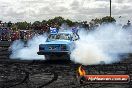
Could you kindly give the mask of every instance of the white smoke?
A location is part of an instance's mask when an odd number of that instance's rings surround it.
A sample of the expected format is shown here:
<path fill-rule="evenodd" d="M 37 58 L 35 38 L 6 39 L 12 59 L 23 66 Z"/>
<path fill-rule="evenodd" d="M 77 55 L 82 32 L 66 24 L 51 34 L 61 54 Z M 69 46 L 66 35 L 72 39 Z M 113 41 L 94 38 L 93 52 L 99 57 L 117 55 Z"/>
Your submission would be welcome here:
<path fill-rule="evenodd" d="M 103 61 L 107 64 L 110 63 L 117 62 L 115 61 L 120 61 L 122 57 L 120 57 L 120 54 L 126 53 L 130 53 L 132 52 L 132 48 L 131 44 L 132 44 L 130 37 L 131 37 L 130 35 L 132 32 L 131 30 L 123 29 L 119 26 L 118 26 L 111 24 L 106 24 L 108 25 L 103 25 L 99 26 L 96 30 L 89 32 L 83 31 L 85 30 L 80 30 L 79 34 L 80 36 L 80 40 L 75 42 L 76 46 L 76 47 L 71 54 L 71 60 L 76 61 L 74 62 L 80 63 L 85 65 L 94 64 L 98 64 Z"/>
<path fill-rule="evenodd" d="M 27 42 L 26 46 L 23 41 L 19 40 L 14 41 L 10 48 L 12 52 L 12 54 L 10 56 L 11 59 L 15 59 L 30 60 L 44 60 L 44 56 L 42 55 L 37 55 L 37 53 L 39 50 L 39 44 L 43 44 L 44 43 L 46 39 L 46 35 L 38 35 L 40 36 L 35 36 Z"/>
<path fill-rule="evenodd" d="M 112 63 L 118 61 L 120 61 L 122 57 L 120 57 L 120 54 L 125 53 L 131 53 L 132 51 L 132 49 L 131 44 L 132 44 L 131 40 L 130 35 L 132 32 L 132 30 L 124 29 L 123 29 L 119 26 L 111 24 L 106 24 L 108 25 L 102 25 L 100 26 L 96 29 L 92 31 L 86 31 L 82 29 L 79 30 L 80 40 L 75 42 L 76 47 L 75 48 L 72 52 L 71 55 L 71 60 L 77 63 L 80 63 L 85 65 L 96 64 L 100 64 L 101 61 L 103 61 L 107 64 L 108 63 Z M 41 36 L 36 36 L 29 40 L 25 48 L 24 42 L 23 42 L 19 40 L 15 41 L 11 46 L 12 53 L 10 57 L 10 58 L 17 59 L 24 59 L 31 60 L 35 59 L 40 60 L 44 60 L 44 56 L 38 55 L 37 54 L 38 50 L 39 52 L 39 44 L 41 44 L 45 43 L 46 37 L 47 39 L 46 35 L 39 35 Z"/>

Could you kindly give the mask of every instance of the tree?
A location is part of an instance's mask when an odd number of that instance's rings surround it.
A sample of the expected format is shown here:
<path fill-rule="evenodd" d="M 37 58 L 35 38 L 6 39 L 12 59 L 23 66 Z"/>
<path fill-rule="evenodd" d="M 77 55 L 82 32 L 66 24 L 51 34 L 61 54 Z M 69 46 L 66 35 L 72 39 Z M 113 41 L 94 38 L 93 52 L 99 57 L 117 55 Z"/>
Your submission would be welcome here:
<path fill-rule="evenodd" d="M 40 23 L 45 24 L 48 22 L 45 20 L 44 20 Z"/>
<path fill-rule="evenodd" d="M 30 25 L 31 24 L 26 22 L 26 21 L 24 22 L 17 22 L 16 24 L 18 28 L 18 29 L 23 30 L 28 29 L 28 28 Z"/>
<path fill-rule="evenodd" d="M 75 23 L 68 19 L 66 19 L 65 22 L 66 22 L 69 27 L 70 25 L 70 27 L 74 25 Z"/>
<path fill-rule="evenodd" d="M 17 25 L 15 24 L 14 23 L 11 27 L 11 28 L 13 31 L 17 31 L 18 29 Z"/>
<path fill-rule="evenodd" d="M 12 22 L 10 20 L 7 24 L 7 27 L 11 27 L 12 26 Z"/>
<path fill-rule="evenodd" d="M 32 25 L 35 30 L 40 30 L 42 27 L 41 22 L 39 21 L 35 21 Z"/>
<path fill-rule="evenodd" d="M 104 17 L 101 19 L 101 23 L 115 23 L 117 21 L 113 18 L 115 17 L 105 16 L 107 17 Z"/>
<path fill-rule="evenodd" d="M 53 19 L 56 23 L 57 21 L 57 23 L 60 27 L 62 24 L 63 22 L 64 24 L 64 18 L 63 18 L 59 16 L 60 17 L 56 17 Z"/>
<path fill-rule="evenodd" d="M 41 24 L 41 22 L 40 21 L 36 21 L 32 24 L 36 26 L 37 26 Z"/>
<path fill-rule="evenodd" d="M 100 19 L 96 18 L 91 20 L 90 23 L 90 24 L 95 25 L 107 23 L 113 23 L 117 21 L 113 18 L 115 17 L 105 16 L 107 17 L 104 17 Z"/>

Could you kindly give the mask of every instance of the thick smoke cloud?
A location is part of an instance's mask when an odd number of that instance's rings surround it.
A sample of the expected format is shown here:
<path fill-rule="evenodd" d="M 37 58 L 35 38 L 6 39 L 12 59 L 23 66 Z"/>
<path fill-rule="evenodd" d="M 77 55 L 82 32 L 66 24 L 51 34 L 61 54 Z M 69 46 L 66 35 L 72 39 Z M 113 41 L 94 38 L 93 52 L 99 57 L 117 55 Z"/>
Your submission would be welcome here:
<path fill-rule="evenodd" d="M 131 44 L 132 44 L 131 40 L 131 36 L 132 30 L 130 29 L 123 29 L 119 26 L 111 24 L 105 24 L 107 25 L 102 25 L 92 31 L 88 31 L 81 29 L 79 30 L 80 40 L 76 41 L 75 43 L 76 47 L 75 48 L 71 53 L 71 60 L 75 62 L 76 63 L 80 63 L 84 65 L 97 64 L 101 64 L 99 63 L 103 61 L 107 64 L 115 62 L 122 60 L 123 57 L 120 55 L 127 55 L 124 53 L 132 53 L 132 49 Z M 33 60 L 35 59 L 40 60 L 44 60 L 44 56 L 38 55 L 37 54 L 39 48 L 39 44 L 44 44 L 47 37 L 44 35 L 39 35 L 41 36 L 36 36 L 29 40 L 26 46 L 26 48 L 23 42 L 19 40 L 15 41 L 11 46 L 12 53 L 10 57 L 11 58 L 16 58 L 29 60 Z M 61 31 L 63 30 L 62 28 Z M 66 25 L 65 27 L 67 27 Z"/>
<path fill-rule="evenodd" d="M 12 53 L 10 57 L 10 58 L 15 59 L 30 60 L 44 60 L 44 56 L 40 55 L 37 55 L 37 53 L 39 50 L 39 44 L 43 44 L 45 42 L 46 38 L 46 36 L 44 35 L 38 35 L 40 36 L 35 36 L 30 40 L 29 40 L 25 46 L 24 42 L 20 41 L 22 40 L 17 40 L 14 42 L 13 43 L 11 46 L 11 49 Z"/>
<path fill-rule="evenodd" d="M 132 31 L 129 29 L 123 29 L 119 26 L 111 24 L 106 24 L 108 25 L 102 25 L 95 30 L 90 32 L 83 31 L 81 30 L 79 34 L 80 36 L 80 40 L 76 42 L 76 47 L 74 51 L 72 52 L 71 56 L 71 60 L 76 61 L 74 62 L 80 63 L 85 65 L 94 64 L 100 64 L 100 62 L 104 61 L 106 64 L 116 62 L 121 60 L 121 55 L 127 55 L 124 53 L 131 53 L 132 51 L 131 43 L 132 45 L 132 43 L 130 39 L 130 33 L 132 33 Z"/>

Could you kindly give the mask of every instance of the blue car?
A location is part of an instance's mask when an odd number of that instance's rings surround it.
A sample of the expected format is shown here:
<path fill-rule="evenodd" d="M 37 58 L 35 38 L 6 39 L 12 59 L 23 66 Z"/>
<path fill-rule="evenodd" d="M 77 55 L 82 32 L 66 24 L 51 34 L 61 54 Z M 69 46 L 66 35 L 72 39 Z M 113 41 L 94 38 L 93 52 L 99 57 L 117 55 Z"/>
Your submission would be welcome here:
<path fill-rule="evenodd" d="M 75 41 L 79 39 L 79 38 L 75 33 L 69 32 L 58 32 L 54 33 L 51 33 L 48 37 L 45 43 L 44 44 L 40 44 L 39 47 L 39 52 L 36 53 L 39 55 L 44 55 L 45 57 L 45 59 L 50 60 L 62 59 L 62 58 L 66 59 L 70 59 L 70 55 L 72 50 L 74 50 L 75 46 L 74 40 Z"/>

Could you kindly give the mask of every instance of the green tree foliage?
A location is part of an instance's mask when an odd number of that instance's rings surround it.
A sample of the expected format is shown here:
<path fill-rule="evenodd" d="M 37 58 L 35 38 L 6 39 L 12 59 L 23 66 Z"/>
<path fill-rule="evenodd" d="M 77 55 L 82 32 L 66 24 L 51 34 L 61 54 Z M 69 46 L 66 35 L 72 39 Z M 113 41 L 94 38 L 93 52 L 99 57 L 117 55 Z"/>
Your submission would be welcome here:
<path fill-rule="evenodd" d="M 114 17 L 107 16 L 105 17 L 104 17 L 101 19 L 101 23 L 112 23 L 116 22 L 115 18 Z"/>
<path fill-rule="evenodd" d="M 41 25 L 42 22 L 39 21 L 35 21 L 32 25 L 33 29 L 38 30 L 42 29 L 41 28 L 42 23 Z"/>
<path fill-rule="evenodd" d="M 39 21 L 35 21 L 33 24 L 33 25 L 38 26 L 42 23 Z"/>
<path fill-rule="evenodd" d="M 14 30 L 18 29 L 22 30 L 26 30 L 24 29 L 29 30 L 31 28 L 35 30 L 45 30 L 45 31 L 49 30 L 49 27 L 54 27 L 58 28 L 64 23 L 66 23 L 69 27 L 70 25 L 70 27 L 75 25 L 77 22 L 74 22 L 69 19 L 64 19 L 63 17 L 59 16 L 58 17 L 54 17 L 53 19 L 46 20 L 42 20 L 42 22 L 38 21 L 33 22 L 32 24 L 25 21 L 26 22 L 20 22 L 14 23 L 12 26 L 11 22 L 8 22 L 9 26 L 10 27 Z"/>
<path fill-rule="evenodd" d="M 90 24 L 95 25 L 108 23 L 112 23 L 116 22 L 115 18 L 113 17 L 108 16 L 104 17 L 99 19 L 99 18 L 92 19 L 90 22 Z"/>
<path fill-rule="evenodd" d="M 94 29 L 98 27 L 99 25 L 104 24 L 111 23 L 115 23 L 116 21 L 114 17 L 107 16 L 102 18 L 97 18 L 93 19 L 89 22 L 90 28 L 90 29 Z"/>
<path fill-rule="evenodd" d="M 63 18 L 59 16 L 60 17 L 55 17 L 53 20 L 53 22 L 59 25 L 59 26 L 63 25 L 61 24 L 64 23 L 64 18 Z"/>
<path fill-rule="evenodd" d="M 28 28 L 30 25 L 31 24 L 26 22 L 26 21 L 24 22 L 17 22 L 16 24 L 18 29 L 23 30 L 29 29 Z"/>
<path fill-rule="evenodd" d="M 49 19 L 47 22 L 47 24 L 51 25 L 51 26 L 55 24 L 56 25 L 60 26 L 64 23 L 65 23 L 69 26 L 71 26 L 75 25 L 75 22 L 72 21 L 68 19 L 65 20 L 65 19 L 59 16 L 60 17 L 56 17 L 52 19 Z"/>
<path fill-rule="evenodd" d="M 16 24 L 12 24 L 12 26 L 11 27 L 13 31 L 17 31 L 18 29 L 17 25 Z"/>
<path fill-rule="evenodd" d="M 54 27 L 58 28 L 64 23 L 66 23 L 68 26 L 73 27 L 71 26 L 81 25 L 85 28 L 89 29 L 93 29 L 97 27 L 102 24 L 114 22 L 116 22 L 116 19 L 115 21 L 114 17 L 107 16 L 102 18 L 97 18 L 93 19 L 88 23 L 84 21 L 82 22 L 74 22 L 69 19 L 64 19 L 63 17 L 59 16 L 57 17 L 53 17 L 55 18 L 47 20 L 43 20 L 40 22 L 41 21 L 36 21 L 32 23 L 32 24 L 25 21 L 26 22 L 18 22 L 14 24 L 13 24 L 10 22 L 8 22 L 9 25 L 8 26 L 12 28 L 14 30 L 18 29 L 23 30 L 28 29 L 26 30 L 30 30 L 31 28 L 35 30 L 42 30 L 46 32 L 49 30 L 49 27 Z"/>
<path fill-rule="evenodd" d="M 71 26 L 75 25 L 75 22 L 70 21 L 72 20 L 67 19 L 66 18 L 65 23 L 67 23 L 67 25 L 71 27 Z"/>
<path fill-rule="evenodd" d="M 47 23 L 46 19 L 45 21 L 44 19 L 41 23 L 44 25 Z"/>
<path fill-rule="evenodd" d="M 7 24 L 7 27 L 11 27 L 12 26 L 12 22 L 10 20 Z"/>

